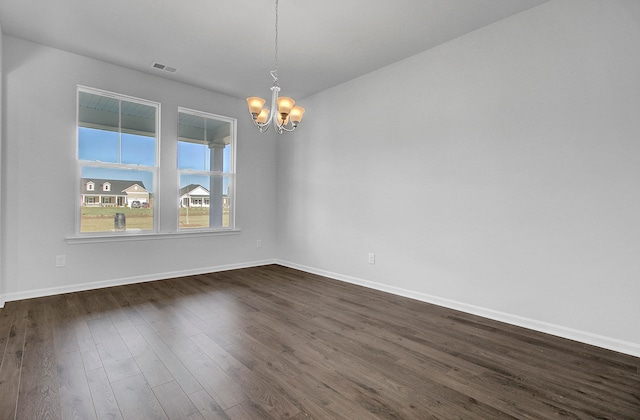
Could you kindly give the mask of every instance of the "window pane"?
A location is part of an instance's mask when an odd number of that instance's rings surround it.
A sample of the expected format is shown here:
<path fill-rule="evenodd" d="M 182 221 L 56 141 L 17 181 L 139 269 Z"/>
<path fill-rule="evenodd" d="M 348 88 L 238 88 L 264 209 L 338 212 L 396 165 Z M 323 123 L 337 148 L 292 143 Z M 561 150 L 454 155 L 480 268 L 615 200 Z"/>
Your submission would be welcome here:
<path fill-rule="evenodd" d="M 206 145 L 193 142 L 179 141 L 178 144 L 178 169 L 203 170 L 207 170 L 210 165 L 210 153 L 209 155 Z"/>
<path fill-rule="evenodd" d="M 120 104 L 121 110 L 121 131 L 124 133 L 129 133 L 143 135 L 151 137 L 155 137 L 156 133 L 156 107 L 154 106 L 122 100 Z"/>
<path fill-rule="evenodd" d="M 83 127 L 78 127 L 78 157 L 80 160 L 118 163 L 119 158 L 118 154 L 119 133 L 117 132 Z"/>
<path fill-rule="evenodd" d="M 224 176 L 214 176 L 187 174 L 181 174 L 180 179 L 179 202 L 179 227 L 189 229 L 216 227 L 230 227 L 230 202 L 229 193 L 230 177 Z"/>
<path fill-rule="evenodd" d="M 155 166 L 156 162 L 156 139 L 153 137 L 131 134 L 127 134 L 123 133 L 121 136 L 121 163 L 128 164 L 136 164 L 146 166 Z"/>
<path fill-rule="evenodd" d="M 97 128 L 102 130 L 120 132 L 120 103 L 119 99 L 104 96 L 81 91 L 79 93 L 79 104 L 78 125 L 81 127 Z"/>
<path fill-rule="evenodd" d="M 154 226 L 153 183 L 154 176 L 152 171 L 146 171 L 126 169 L 83 166 L 81 170 L 81 209 L 80 232 L 109 232 L 119 230 L 134 231 L 153 230 Z"/>
<path fill-rule="evenodd" d="M 81 91 L 79 95 L 78 140 L 78 158 L 82 160 L 152 166 L 156 166 L 156 129 L 157 107 Z"/>
<path fill-rule="evenodd" d="M 231 172 L 231 122 L 183 112 L 179 112 L 178 135 L 179 139 L 178 150 L 178 169 L 185 169 L 220 172 Z"/>

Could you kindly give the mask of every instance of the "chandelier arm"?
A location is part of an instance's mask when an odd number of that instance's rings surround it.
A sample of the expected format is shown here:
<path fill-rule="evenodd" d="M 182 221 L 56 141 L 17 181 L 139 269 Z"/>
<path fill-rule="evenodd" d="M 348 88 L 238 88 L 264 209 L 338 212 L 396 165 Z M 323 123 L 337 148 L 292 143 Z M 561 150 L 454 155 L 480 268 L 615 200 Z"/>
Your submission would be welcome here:
<path fill-rule="evenodd" d="M 282 126 L 278 125 L 278 128 L 280 132 L 291 132 L 295 130 L 297 126 L 298 125 L 292 125 L 291 128 L 287 128 L 287 126 L 283 125 Z"/>
<path fill-rule="evenodd" d="M 254 122 L 255 126 L 259 128 L 260 133 L 262 133 L 267 132 L 270 126 L 270 122 L 262 123 L 260 123 L 254 120 Z"/>

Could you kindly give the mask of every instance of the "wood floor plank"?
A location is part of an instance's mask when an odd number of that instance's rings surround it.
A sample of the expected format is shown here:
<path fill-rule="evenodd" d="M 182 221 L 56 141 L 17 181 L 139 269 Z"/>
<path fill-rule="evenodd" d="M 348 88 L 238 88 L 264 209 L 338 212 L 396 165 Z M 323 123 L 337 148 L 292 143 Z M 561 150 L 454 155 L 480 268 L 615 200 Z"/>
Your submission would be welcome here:
<path fill-rule="evenodd" d="M 124 420 L 153 420 L 168 419 L 168 418 L 155 395 L 142 374 L 137 374 L 112 383 L 111 385 L 121 411 L 122 416 Z"/>
<path fill-rule="evenodd" d="M 10 334 L 14 319 L 15 314 L 15 310 L 0 310 L 0 367 L 2 363 L 2 358 L 4 354 L 6 345 Z"/>
<path fill-rule="evenodd" d="M 179 330 L 187 336 L 200 333 L 201 331 L 182 315 L 180 311 L 175 308 L 180 302 L 174 302 L 170 288 L 164 287 L 159 287 L 154 282 L 148 285 L 147 294 L 152 297 L 152 305 L 149 310 L 143 314 L 148 323 L 158 331 L 171 330 Z M 158 312 L 151 309 L 161 309 L 162 316 L 158 317 Z"/>
<path fill-rule="evenodd" d="M 16 312 L 14 306 L 17 305 L 17 302 L 7 302 L 6 305 L 6 310 L 0 310 L 0 337 L 5 337 L 9 334 Z"/>
<path fill-rule="evenodd" d="M 111 294 L 120 305 L 121 308 L 134 325 L 139 325 L 145 322 L 138 310 L 141 306 L 143 304 L 148 302 L 148 298 L 137 284 L 115 287 L 110 290 Z"/>
<path fill-rule="evenodd" d="M 259 405 L 247 400 L 232 407 L 227 410 L 226 411 L 230 418 L 235 419 L 251 420 L 255 420 L 276 419 L 271 416 Z"/>
<path fill-rule="evenodd" d="M 151 347 L 130 320 L 115 323 L 116 328 L 148 383 L 153 388 L 159 385 L 170 382 L 174 380 L 173 376 Z"/>
<path fill-rule="evenodd" d="M 255 335 L 256 339 L 262 343 L 281 343 L 284 335 L 273 332 L 268 337 L 268 332 L 269 328 L 268 324 L 273 322 L 266 321 L 260 325 L 260 320 L 269 318 L 264 315 L 267 308 L 261 308 L 263 309 L 259 316 L 256 315 L 251 323 L 246 327 L 251 333 Z M 340 394 L 349 395 L 353 399 L 362 399 L 363 392 L 371 392 L 372 388 L 359 382 L 352 383 L 345 378 L 338 378 L 334 376 L 330 379 L 335 383 L 341 382 L 342 384 L 339 390 Z M 379 416 L 388 417 L 398 416 L 398 413 L 394 413 L 387 405 L 381 404 L 375 400 L 375 395 L 368 399 L 370 403 L 367 408 L 369 410 L 368 415 L 375 413 Z M 283 347 L 276 346 L 275 349 L 279 351 L 287 351 L 287 348 L 300 348 L 300 344 L 291 343 Z M 351 366 L 353 361 L 348 361 L 342 365 Z M 254 302 L 254 305 L 260 306 L 259 302 Z M 312 359 L 308 364 L 315 364 Z M 327 370 L 333 374 L 334 369 Z M 492 414 L 495 414 L 495 410 L 490 410 Z M 248 347 L 245 342 L 242 347 Z M 362 375 L 362 371 L 359 371 L 360 375 Z M 411 415 L 415 415 L 414 411 Z"/>
<path fill-rule="evenodd" d="M 401 375 L 394 378 L 395 382 L 392 387 L 396 389 L 414 389 L 421 384 L 403 384 L 403 378 L 412 377 L 406 373 L 418 369 L 426 376 L 454 390 L 469 396 L 475 404 L 487 403 L 502 412 L 519 417 L 527 417 L 526 412 L 519 409 L 515 409 L 507 403 L 503 403 L 495 398 L 492 393 L 483 392 L 485 388 L 481 382 L 481 375 L 489 371 L 485 368 L 475 364 L 469 363 L 453 354 L 427 347 L 415 346 L 415 341 L 408 339 L 403 339 L 385 330 L 366 325 L 361 328 L 342 329 L 341 333 L 347 339 L 356 343 L 365 349 L 372 340 L 376 340 L 377 354 L 399 354 L 404 356 L 400 359 L 392 361 L 397 368 L 394 373 Z M 518 387 L 506 390 L 508 397 L 525 396 L 524 392 Z M 382 359 L 367 368 L 374 371 L 378 363 L 385 363 Z M 475 387 L 469 386 L 471 378 L 476 378 L 477 383 Z M 368 361 L 369 349 L 360 360 Z M 488 412 L 491 417 L 495 417 L 500 414 Z M 393 376 L 387 376 L 383 383 L 390 380 Z M 474 411 L 479 411 L 478 407 L 474 407 Z M 465 405 L 466 401 L 458 404 Z M 322 322 L 321 318 L 315 321 Z"/>
<path fill-rule="evenodd" d="M 105 420 L 107 419 L 114 420 L 123 419 L 111 385 L 103 368 L 98 368 L 86 371 L 87 378 L 94 406 L 96 417 L 101 420 Z"/>
<path fill-rule="evenodd" d="M 176 305 L 186 310 L 201 320 L 208 319 L 217 316 L 215 293 L 203 293 L 201 287 L 195 282 L 193 278 L 186 278 L 180 283 L 172 282 L 166 290 L 174 300 Z"/>
<path fill-rule="evenodd" d="M 69 319 L 72 323 L 78 348 L 82 356 L 84 365 L 86 370 L 90 370 L 102 367 L 102 362 L 98 353 L 97 347 L 87 322 L 88 318 L 82 310 L 82 306 L 79 301 L 79 294 L 68 294 L 64 296 L 64 305 L 69 315 Z"/>
<path fill-rule="evenodd" d="M 219 405 L 225 410 L 246 400 L 247 396 L 240 386 L 230 377 L 205 354 L 201 350 L 193 353 L 185 354 L 180 358 L 183 362 L 204 389 L 210 394 Z"/>
<path fill-rule="evenodd" d="M 113 383 L 140 373 L 140 370 L 134 359 L 109 317 L 105 316 L 91 319 L 88 323 L 91 333 L 96 343 L 96 347 L 103 366 L 111 383 Z"/>
<path fill-rule="evenodd" d="M 175 381 L 171 381 L 155 387 L 154 386 L 153 391 L 168 417 L 173 420 L 188 419 L 204 419 L 204 418 L 198 409 Z"/>
<path fill-rule="evenodd" d="M 62 304 L 66 310 L 74 331 L 78 348 L 82 357 L 84 366 L 86 371 L 104 367 L 90 329 L 88 323 L 93 317 L 85 307 L 81 299 L 84 294 L 77 293 L 75 294 L 68 294 L 64 295 L 64 301 Z"/>
<path fill-rule="evenodd" d="M 177 330 L 164 330 L 158 334 L 163 341 L 180 360 L 198 382 L 215 400 L 224 409 L 234 406 L 247 399 L 246 395 L 240 386 L 222 369 L 194 343 L 190 340 L 188 336 Z"/>
<path fill-rule="evenodd" d="M 582 418 L 640 419 L 640 358 L 603 349 L 448 309 L 275 265 L 269 265 L 8 303 L 0 312 L 0 418 L 82 418 L 115 419 L 123 418 L 292 419 L 330 419 L 503 418 L 534 419 L 563 417 Z"/>
<path fill-rule="evenodd" d="M 244 392 L 252 403 L 259 405 L 274 418 L 288 418 L 294 416 L 300 411 L 291 400 L 291 396 L 280 387 L 276 387 L 274 383 L 263 378 L 260 374 L 243 367 L 240 369 L 231 369 L 226 372 Z"/>
<path fill-rule="evenodd" d="M 146 322 L 138 310 L 136 306 L 131 304 L 130 302 L 126 300 L 128 296 L 124 295 L 123 293 L 119 293 L 115 291 L 111 293 L 119 299 L 122 299 L 122 309 L 125 314 L 130 321 L 135 325 L 140 325 L 146 323 Z"/>
<path fill-rule="evenodd" d="M 81 355 L 79 351 L 71 352 L 64 352 L 56 353 L 57 365 L 57 375 L 60 386 L 59 391 L 60 395 L 61 411 L 62 418 L 69 419 L 96 419 L 95 409 Z"/>
<path fill-rule="evenodd" d="M 15 419 L 20 383 L 25 341 L 28 324 L 28 302 L 8 302 L 2 310 L 3 313 L 12 314 L 12 316 L 5 316 L 5 320 L 11 319 L 11 323 L 7 332 L 7 337 L 2 360 L 0 367 L 0 419 Z"/>
<path fill-rule="evenodd" d="M 314 418 L 330 418 L 334 419 L 347 418 L 365 418 L 370 417 L 371 413 L 355 403 L 344 394 L 333 389 L 327 382 L 322 382 L 322 375 L 326 373 L 316 361 L 309 368 L 312 373 L 308 374 L 304 367 L 298 368 L 295 363 L 306 364 L 294 354 L 274 351 L 247 336 L 242 345 L 227 347 L 228 351 L 257 373 L 265 377 L 271 378 L 272 384 L 284 394 L 289 396 L 300 411 Z M 336 373 L 331 368 L 329 372 Z M 298 349 L 302 351 L 301 345 Z"/>
<path fill-rule="evenodd" d="M 36 299 L 35 304 L 29 309 L 28 316 L 29 323 L 24 344 L 24 354 L 22 360 L 20 387 L 16 412 L 16 419 L 30 419 L 47 418 L 56 419 L 61 418 L 60 385 L 58 381 L 51 315 L 49 300 L 45 299 Z"/>
<path fill-rule="evenodd" d="M 88 320 L 92 320 L 104 318 L 109 318 L 109 309 L 105 302 L 105 300 L 100 291 L 92 290 L 91 290 L 78 293 L 76 302 L 81 313 L 85 314 Z"/>
<path fill-rule="evenodd" d="M 54 345 L 56 353 L 79 352 L 79 346 L 74 327 L 74 319 L 73 315 L 68 309 L 66 305 L 66 298 L 64 295 L 49 297 L 51 310 L 51 318 L 53 325 L 53 333 Z"/>
<path fill-rule="evenodd" d="M 201 385 L 177 356 L 165 343 L 162 339 L 152 328 L 145 324 L 135 326 L 169 371 L 173 377 L 187 394 L 191 394 L 199 391 L 203 389 Z"/>
<path fill-rule="evenodd" d="M 189 395 L 189 398 L 199 411 L 202 416 L 206 419 L 213 420 L 230 420 L 228 416 L 224 411 L 205 390 L 201 390 Z"/>
<path fill-rule="evenodd" d="M 302 357 L 306 357 L 306 364 L 321 363 L 325 367 L 321 372 L 312 371 L 315 375 L 332 384 L 332 387 L 353 400 L 360 401 L 371 413 L 385 413 L 389 418 L 393 415 L 400 417 L 413 417 L 420 413 L 438 416 L 451 416 L 465 418 L 499 418 L 504 416 L 501 411 L 481 403 L 473 403 L 473 411 L 470 411 L 471 401 L 469 397 L 442 383 L 441 378 L 433 372 L 429 372 L 425 375 L 417 376 L 414 371 L 405 368 L 396 361 L 386 360 L 380 356 L 369 359 L 363 356 L 369 352 L 357 342 L 343 337 L 339 338 L 334 335 L 328 343 L 321 337 L 317 340 L 306 345 L 307 350 Z M 394 406 L 398 413 L 393 413 L 390 408 Z M 381 374 L 379 369 L 384 366 L 384 370 L 385 374 Z M 403 401 L 411 401 L 404 407 Z M 341 351 L 335 350 L 336 345 Z M 318 376 L 322 373 L 327 376 Z"/>

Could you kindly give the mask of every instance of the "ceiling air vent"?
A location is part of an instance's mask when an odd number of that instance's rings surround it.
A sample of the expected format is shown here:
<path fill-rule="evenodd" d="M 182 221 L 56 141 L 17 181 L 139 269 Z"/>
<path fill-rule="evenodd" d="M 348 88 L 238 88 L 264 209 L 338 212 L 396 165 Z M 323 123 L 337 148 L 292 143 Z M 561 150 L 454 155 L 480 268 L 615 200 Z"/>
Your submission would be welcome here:
<path fill-rule="evenodd" d="M 154 62 L 151 67 L 157 69 L 173 73 L 177 72 L 177 68 L 173 67 L 163 64 L 156 62 Z"/>

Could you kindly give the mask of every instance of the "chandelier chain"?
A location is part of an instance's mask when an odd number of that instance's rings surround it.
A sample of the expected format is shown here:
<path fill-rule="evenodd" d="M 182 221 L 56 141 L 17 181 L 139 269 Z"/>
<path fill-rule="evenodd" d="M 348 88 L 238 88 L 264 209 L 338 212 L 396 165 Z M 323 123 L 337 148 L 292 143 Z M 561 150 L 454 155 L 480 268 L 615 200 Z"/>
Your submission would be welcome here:
<path fill-rule="evenodd" d="M 275 68 L 274 72 L 277 79 L 278 65 L 278 0 L 276 0 L 275 3 Z"/>

